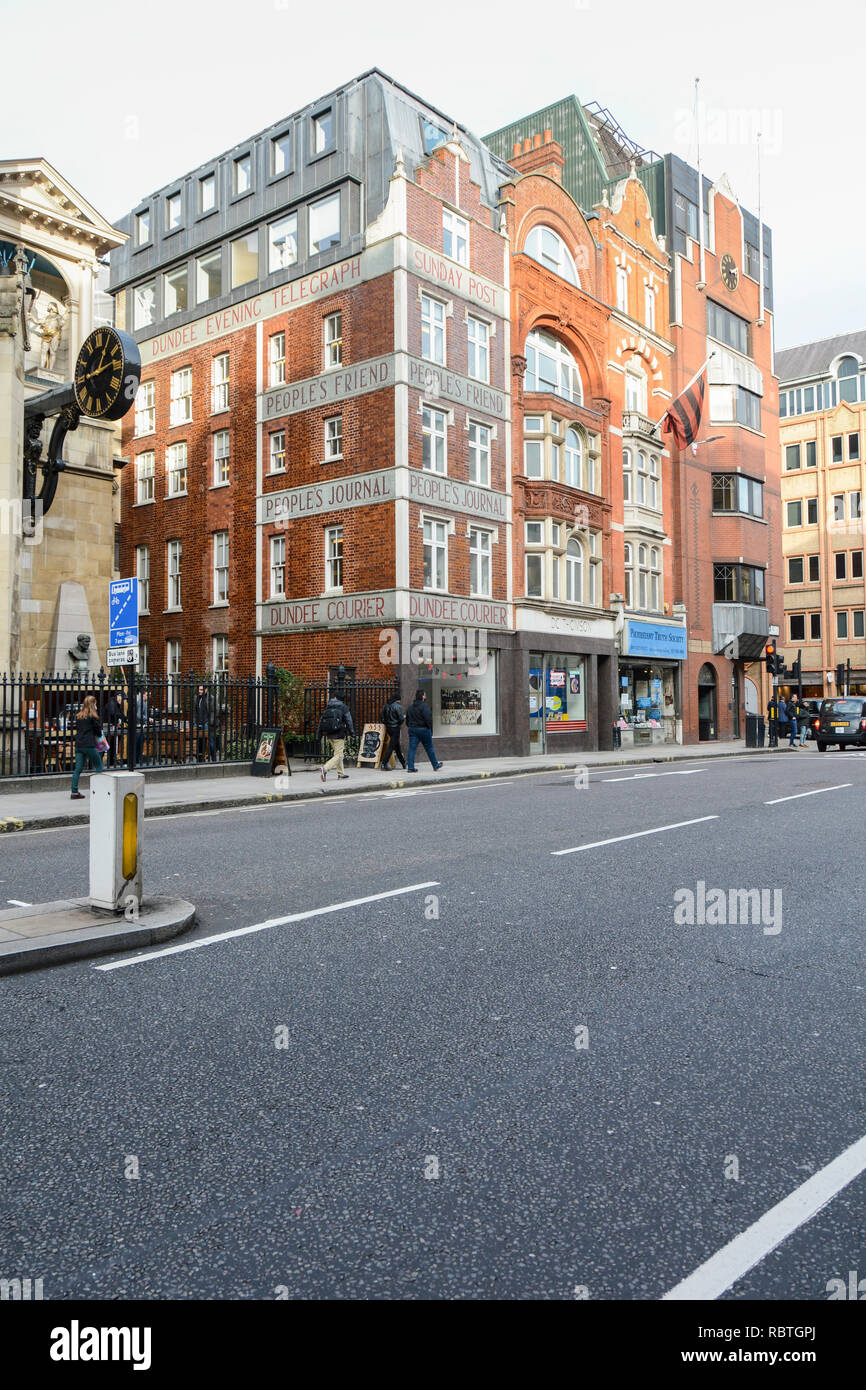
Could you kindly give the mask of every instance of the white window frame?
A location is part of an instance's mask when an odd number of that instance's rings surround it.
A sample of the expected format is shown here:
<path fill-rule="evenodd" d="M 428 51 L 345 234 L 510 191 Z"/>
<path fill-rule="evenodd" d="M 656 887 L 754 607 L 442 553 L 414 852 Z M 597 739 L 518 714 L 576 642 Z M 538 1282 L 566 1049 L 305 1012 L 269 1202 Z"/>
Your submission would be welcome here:
<path fill-rule="evenodd" d="M 343 593 L 344 565 L 344 534 L 342 525 L 326 527 L 324 536 L 325 552 L 325 592 L 330 593 Z"/>
<path fill-rule="evenodd" d="M 568 247 L 562 237 L 551 227 L 546 224 L 539 224 L 531 229 L 524 244 L 524 253 L 536 262 L 576 287 L 580 287 L 580 279 L 574 260 Z"/>
<path fill-rule="evenodd" d="M 228 673 L 228 634 L 214 634 L 212 641 L 212 667 L 214 674 L 218 675 Z"/>
<path fill-rule="evenodd" d="M 436 517 L 424 517 L 422 521 L 423 553 L 423 587 L 426 592 L 448 592 L 448 522 Z M 426 579 L 428 571 L 433 582 L 427 584 Z M 441 561 L 441 584 L 434 581 L 439 578 Z"/>
<path fill-rule="evenodd" d="M 470 419 L 468 423 L 469 445 L 469 481 L 479 486 L 489 487 L 491 476 L 491 456 L 492 432 L 491 427 L 478 421 Z"/>
<path fill-rule="evenodd" d="M 170 383 L 170 427 L 176 427 L 192 421 L 192 369 L 189 365 L 171 372 Z"/>
<path fill-rule="evenodd" d="M 628 302 L 628 288 L 629 280 L 627 266 L 619 264 L 616 267 L 616 306 L 619 311 L 628 314 L 629 307 Z"/>
<path fill-rule="evenodd" d="M 286 469 L 286 429 L 279 429 L 269 434 L 269 473 L 284 473 Z M 275 459 L 281 458 L 281 462 L 275 465 Z M 275 441 L 281 441 L 279 445 Z"/>
<path fill-rule="evenodd" d="M 182 644 L 180 639 L 172 638 L 166 640 L 166 676 L 180 676 L 182 663 Z M 169 703 L 173 703 L 173 692 L 168 691 Z"/>
<path fill-rule="evenodd" d="M 134 434 L 136 438 L 155 432 L 155 381 L 152 379 L 141 383 L 136 394 L 134 410 L 135 410 Z"/>
<path fill-rule="evenodd" d="M 167 496 L 172 497 L 187 495 L 188 470 L 188 451 L 186 441 L 178 441 L 167 446 L 166 453 L 166 460 Z M 176 486 L 178 478 L 182 481 L 182 486 Z"/>
<path fill-rule="evenodd" d="M 213 561 L 213 597 L 212 606 L 228 606 L 229 576 L 229 531 L 224 529 L 213 533 L 212 557 Z"/>
<path fill-rule="evenodd" d="M 253 179 L 254 173 L 252 151 L 248 151 L 232 159 L 232 188 L 234 197 L 241 197 L 250 194 L 253 190 Z"/>
<path fill-rule="evenodd" d="M 270 599 L 284 598 L 286 594 L 286 537 L 284 533 L 279 533 L 270 537 Z"/>
<path fill-rule="evenodd" d="M 447 475 L 447 438 L 448 416 L 446 412 L 423 402 L 421 407 L 422 423 L 422 467 L 426 470 L 443 476 Z M 424 462 L 425 447 L 430 461 L 429 464 Z"/>
<path fill-rule="evenodd" d="M 571 424 L 566 431 L 565 441 L 564 472 L 563 480 L 567 486 L 582 490 L 584 486 L 584 441 L 579 430 Z M 577 441 L 576 451 L 569 441 L 572 435 Z M 576 466 L 573 461 L 576 454 Z"/>
<path fill-rule="evenodd" d="M 227 351 L 214 356 L 211 361 L 211 414 L 223 413 L 229 409 L 230 361 L 230 356 Z"/>
<path fill-rule="evenodd" d="M 230 480 L 230 432 L 227 428 L 213 432 L 212 438 L 213 460 L 213 487 L 226 486 Z"/>
<path fill-rule="evenodd" d="M 268 343 L 268 387 L 274 387 L 285 383 L 286 353 L 286 334 L 283 329 L 269 336 Z"/>
<path fill-rule="evenodd" d="M 446 333 L 447 307 L 444 302 L 422 291 L 420 296 L 421 304 L 421 357 L 438 365 L 445 365 L 447 350 Z M 425 351 L 425 336 L 427 346 Z"/>
<path fill-rule="evenodd" d="M 577 536 L 571 535 L 568 540 L 565 549 L 565 602 L 582 605 L 584 601 L 585 573 L 585 558 L 583 544 Z"/>
<path fill-rule="evenodd" d="M 138 545 L 136 549 L 136 574 L 138 581 L 138 597 L 139 605 L 138 610 L 139 614 L 148 614 L 150 610 L 150 550 L 148 545 Z"/>
<path fill-rule="evenodd" d="M 474 315 L 469 314 L 468 318 L 467 341 L 468 345 L 467 356 L 467 375 L 474 380 L 487 384 L 490 380 L 490 349 L 491 327 L 489 322 Z"/>
<path fill-rule="evenodd" d="M 136 506 L 155 502 L 155 450 L 147 450 L 138 455 L 135 466 L 136 472 Z"/>
<path fill-rule="evenodd" d="M 167 611 L 182 611 L 182 542 L 179 538 L 166 541 Z"/>
<path fill-rule="evenodd" d="M 443 254 L 460 264 L 469 267 L 469 222 L 450 209 L 443 207 Z"/>
<path fill-rule="evenodd" d="M 325 317 L 323 324 L 324 354 L 324 370 L 330 370 L 341 366 L 343 361 L 342 346 L 343 342 L 342 323 L 342 311 L 336 311 Z"/>
<path fill-rule="evenodd" d="M 492 590 L 492 552 L 493 534 L 490 530 L 472 526 L 469 531 L 470 575 L 470 593 L 471 597 L 490 598 Z"/>
<path fill-rule="evenodd" d="M 343 460 L 343 420 L 342 413 L 325 418 L 324 425 L 325 463 L 329 463 Z"/>
<path fill-rule="evenodd" d="M 656 323 L 656 296 L 655 291 L 652 286 L 646 285 L 644 292 L 644 321 L 647 328 L 651 331 L 655 331 Z"/>

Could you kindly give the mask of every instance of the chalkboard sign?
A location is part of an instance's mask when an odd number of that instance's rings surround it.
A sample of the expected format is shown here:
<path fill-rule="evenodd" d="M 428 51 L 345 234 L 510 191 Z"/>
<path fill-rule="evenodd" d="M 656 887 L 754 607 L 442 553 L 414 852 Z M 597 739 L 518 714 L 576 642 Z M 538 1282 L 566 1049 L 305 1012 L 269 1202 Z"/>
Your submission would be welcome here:
<path fill-rule="evenodd" d="M 282 773 L 286 775 L 291 774 L 282 736 L 281 729 L 263 729 L 259 736 L 252 768 L 252 776 L 270 776 Z"/>
<path fill-rule="evenodd" d="M 375 768 L 379 766 L 384 743 L 385 729 L 384 724 L 366 724 L 363 729 L 357 760 L 357 765 L 371 766 Z"/>

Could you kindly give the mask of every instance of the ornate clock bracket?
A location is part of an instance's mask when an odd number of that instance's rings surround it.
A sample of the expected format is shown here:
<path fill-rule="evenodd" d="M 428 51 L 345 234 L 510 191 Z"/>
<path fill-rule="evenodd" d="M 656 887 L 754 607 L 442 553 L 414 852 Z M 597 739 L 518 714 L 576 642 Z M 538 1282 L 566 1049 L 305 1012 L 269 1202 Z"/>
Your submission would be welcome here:
<path fill-rule="evenodd" d="M 66 434 L 77 429 L 82 414 L 75 402 L 73 387 L 68 385 L 55 388 L 25 401 L 25 432 L 22 494 L 24 527 L 30 531 L 35 531 L 37 519 L 47 513 L 53 502 L 60 474 L 68 466 L 62 455 Z M 42 458 L 41 434 L 45 420 L 50 416 L 56 416 L 48 443 L 46 459 Z M 37 491 L 38 473 L 41 468 L 43 481 Z"/>

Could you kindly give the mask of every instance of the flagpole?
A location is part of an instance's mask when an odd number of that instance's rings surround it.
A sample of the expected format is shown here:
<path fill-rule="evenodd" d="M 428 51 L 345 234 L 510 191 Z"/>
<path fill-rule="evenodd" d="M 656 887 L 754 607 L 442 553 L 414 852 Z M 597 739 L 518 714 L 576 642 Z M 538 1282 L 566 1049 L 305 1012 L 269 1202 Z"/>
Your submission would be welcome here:
<path fill-rule="evenodd" d="M 707 367 L 711 359 L 716 355 L 714 350 L 709 355 L 704 363 L 678 394 L 677 399 L 686 393 L 690 388 L 699 378 Z M 669 412 L 670 407 L 668 407 L 658 421 L 653 424 L 651 433 L 655 433 Z"/>
<path fill-rule="evenodd" d="M 700 78 L 695 78 L 695 127 L 697 151 L 698 199 L 697 217 L 698 221 L 699 267 L 699 280 L 698 289 L 702 290 L 706 284 L 704 244 L 703 235 L 703 194 L 701 166 L 699 113 L 699 99 L 698 95 Z"/>

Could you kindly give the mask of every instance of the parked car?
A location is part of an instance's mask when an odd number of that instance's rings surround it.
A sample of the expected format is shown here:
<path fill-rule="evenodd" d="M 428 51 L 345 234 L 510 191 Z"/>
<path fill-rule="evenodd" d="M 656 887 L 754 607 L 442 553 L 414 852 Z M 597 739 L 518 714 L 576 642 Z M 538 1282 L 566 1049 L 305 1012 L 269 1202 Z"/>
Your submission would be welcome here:
<path fill-rule="evenodd" d="M 818 748 L 821 752 L 825 751 L 828 745 L 835 743 L 841 749 L 847 745 L 866 747 L 866 698 L 858 697 L 839 697 L 824 700 L 822 706 L 815 733 Z"/>

